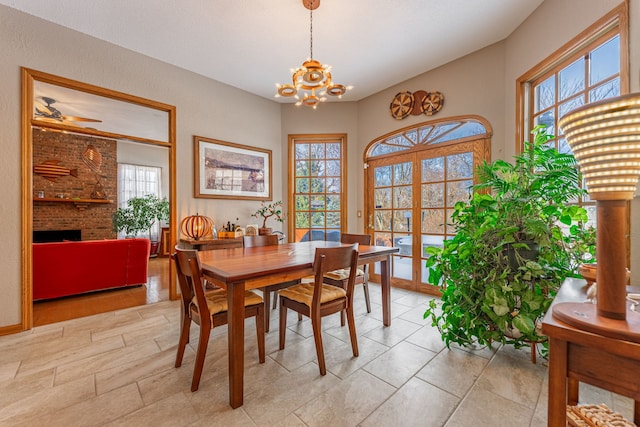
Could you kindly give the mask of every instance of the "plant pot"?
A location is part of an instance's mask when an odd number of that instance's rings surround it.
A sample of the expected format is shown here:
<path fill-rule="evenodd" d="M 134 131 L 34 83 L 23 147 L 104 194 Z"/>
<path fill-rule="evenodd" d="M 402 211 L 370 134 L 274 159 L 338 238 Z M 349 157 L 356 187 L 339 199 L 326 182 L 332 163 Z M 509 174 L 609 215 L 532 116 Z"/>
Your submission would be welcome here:
<path fill-rule="evenodd" d="M 150 257 L 156 257 L 158 254 L 160 243 L 159 241 L 151 241 L 150 250 Z"/>
<path fill-rule="evenodd" d="M 506 253 L 509 265 L 512 269 L 517 270 L 524 262 L 529 261 L 536 261 L 539 253 L 539 248 L 538 244 L 533 241 L 521 241 L 520 244 L 525 244 L 529 247 L 517 248 L 512 245 L 514 244 L 508 244 L 506 248 Z"/>
<path fill-rule="evenodd" d="M 258 230 L 259 235 L 268 235 L 272 234 L 272 228 L 268 227 L 260 227 Z"/>

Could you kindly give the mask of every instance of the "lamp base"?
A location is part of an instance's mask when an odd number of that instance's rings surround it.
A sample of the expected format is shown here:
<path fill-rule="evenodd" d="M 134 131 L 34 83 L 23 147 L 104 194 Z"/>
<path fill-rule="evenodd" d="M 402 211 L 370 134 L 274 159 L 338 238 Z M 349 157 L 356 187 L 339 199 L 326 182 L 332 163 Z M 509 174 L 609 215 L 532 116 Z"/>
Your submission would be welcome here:
<path fill-rule="evenodd" d="M 552 308 L 552 313 L 554 318 L 582 330 L 611 338 L 638 343 L 640 343 L 640 313 L 627 309 L 626 316 L 626 320 L 611 319 L 597 314 L 597 305 L 590 303 L 568 303 L 556 303 Z"/>

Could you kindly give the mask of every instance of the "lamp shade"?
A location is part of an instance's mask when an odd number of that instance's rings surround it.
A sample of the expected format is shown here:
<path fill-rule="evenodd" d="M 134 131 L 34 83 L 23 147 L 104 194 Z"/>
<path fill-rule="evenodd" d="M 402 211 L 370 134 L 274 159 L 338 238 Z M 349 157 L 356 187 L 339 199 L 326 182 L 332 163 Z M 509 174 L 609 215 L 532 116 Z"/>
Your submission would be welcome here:
<path fill-rule="evenodd" d="M 560 119 L 559 126 L 574 154 L 584 178 L 591 200 L 629 200 L 633 198 L 640 173 L 640 92 L 604 100 L 586 105 L 573 110 Z"/>
<path fill-rule="evenodd" d="M 181 229 L 182 233 L 192 239 L 197 240 L 211 233 L 214 223 L 210 218 L 206 216 L 202 216 L 196 213 L 196 215 L 186 216 L 181 222 Z"/>

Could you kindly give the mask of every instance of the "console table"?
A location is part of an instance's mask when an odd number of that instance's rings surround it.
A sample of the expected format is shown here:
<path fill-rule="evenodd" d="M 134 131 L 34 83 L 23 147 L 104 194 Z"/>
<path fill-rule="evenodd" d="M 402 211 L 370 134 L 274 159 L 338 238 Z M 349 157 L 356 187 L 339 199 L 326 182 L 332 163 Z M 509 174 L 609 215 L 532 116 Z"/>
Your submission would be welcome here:
<path fill-rule="evenodd" d="M 243 247 L 243 238 L 241 237 L 239 238 L 217 239 L 187 239 L 181 238 L 179 242 L 187 244 L 198 250 L 205 250 L 226 249 L 239 248 Z"/>
<path fill-rule="evenodd" d="M 634 422 L 640 426 L 640 326 L 631 322 L 626 323 L 628 339 L 620 339 L 579 329 L 562 322 L 553 316 L 553 307 L 557 304 L 565 302 L 587 302 L 585 280 L 569 278 L 565 281 L 544 318 L 542 330 L 549 338 L 549 385 L 548 408 L 548 426 L 566 427 L 566 404 L 576 405 L 578 401 L 578 390 L 579 382 L 584 382 L 634 399 Z M 613 327 L 615 320 L 599 318 L 598 322 L 603 324 L 603 328 Z"/>

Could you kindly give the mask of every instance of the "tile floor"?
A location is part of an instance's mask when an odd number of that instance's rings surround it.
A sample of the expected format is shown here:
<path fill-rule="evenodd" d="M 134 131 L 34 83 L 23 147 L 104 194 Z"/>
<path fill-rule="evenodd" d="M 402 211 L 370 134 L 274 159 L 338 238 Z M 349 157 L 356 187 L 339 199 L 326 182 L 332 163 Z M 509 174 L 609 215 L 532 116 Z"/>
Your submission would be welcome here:
<path fill-rule="evenodd" d="M 392 326 L 381 325 L 380 287 L 371 283 L 372 313 L 366 314 L 361 288 L 356 287 L 356 310 L 360 357 L 352 358 L 347 329 L 339 327 L 339 315 L 326 318 L 323 327 L 328 374 L 323 378 L 319 374 L 309 320 L 298 323 L 294 312 L 288 317 L 287 344 L 283 351 L 278 351 L 278 314 L 272 310 L 271 332 L 267 334 L 267 361 L 262 365 L 258 363 L 254 322 L 250 319 L 246 325 L 245 405 L 235 410 L 228 406 L 226 327 L 214 328 L 199 392 L 191 393 L 190 386 L 197 336 L 194 332 L 181 369 L 173 366 L 178 335 L 179 301 L 167 301 L 41 326 L 20 334 L 0 337 L 0 426 L 103 426 L 429 426 L 546 426 L 547 368 L 543 359 L 532 365 L 528 349 L 470 350 L 445 348 L 437 333 L 422 317 L 428 296 L 397 289 L 392 290 Z M 581 398 L 590 403 L 604 403 L 631 419 L 632 401 L 592 387 L 582 386 Z"/>

